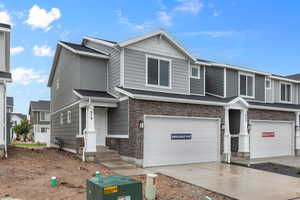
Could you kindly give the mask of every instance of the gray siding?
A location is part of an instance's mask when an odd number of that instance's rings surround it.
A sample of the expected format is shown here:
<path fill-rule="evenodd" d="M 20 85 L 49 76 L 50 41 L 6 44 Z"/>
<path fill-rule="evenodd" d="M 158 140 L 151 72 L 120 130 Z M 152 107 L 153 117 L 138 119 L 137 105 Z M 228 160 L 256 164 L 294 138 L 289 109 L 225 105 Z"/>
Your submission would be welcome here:
<path fill-rule="evenodd" d="M 200 79 L 190 78 L 190 92 L 193 94 L 197 94 L 204 95 L 204 87 L 205 83 L 204 74 L 204 67 L 201 66 L 200 69 Z"/>
<path fill-rule="evenodd" d="M 274 98 L 274 102 L 278 102 L 277 103 L 281 101 L 280 94 L 281 89 L 280 88 L 280 83 L 287 83 L 289 82 L 286 82 L 278 80 L 273 79 L 272 82 L 274 87 L 272 88 L 273 90 Z M 297 84 L 293 83 L 290 83 L 292 86 L 292 102 L 293 104 L 297 104 L 298 103 L 297 100 L 297 89 L 298 91 L 297 86 L 298 88 Z"/>
<path fill-rule="evenodd" d="M 229 97 L 238 96 L 239 92 L 238 91 L 238 71 L 229 69 L 226 69 L 226 85 L 227 83 L 226 89 L 227 97 Z"/>
<path fill-rule="evenodd" d="M 109 108 L 108 111 L 108 134 L 111 135 L 128 135 L 128 100 L 124 100 L 119 103 L 117 108 Z"/>
<path fill-rule="evenodd" d="M 55 140 L 55 137 L 58 137 L 64 141 L 64 147 L 76 150 L 81 146 L 82 146 L 82 139 L 75 136 L 79 134 L 79 104 L 76 104 L 61 111 L 54 113 L 56 114 L 51 115 L 51 144 L 54 144 Z M 71 123 L 67 123 L 67 112 L 71 110 Z M 63 113 L 64 124 L 60 124 L 60 114 Z"/>
<path fill-rule="evenodd" d="M 189 78 L 188 71 L 188 62 L 185 60 L 158 55 L 147 53 L 140 51 L 129 49 L 126 48 L 124 52 L 124 58 L 125 56 L 124 65 L 124 83 L 125 87 L 138 89 L 147 90 L 147 89 L 152 90 L 164 92 L 171 92 L 175 93 L 188 94 L 188 82 Z M 171 78 L 172 82 L 172 88 L 168 89 L 153 87 L 146 87 L 146 54 L 156 56 L 167 58 L 172 60 L 172 64 L 171 69 L 172 74 Z"/>
<path fill-rule="evenodd" d="M 0 31 L 0 71 L 5 71 L 9 72 L 10 68 L 9 70 L 10 63 L 9 65 L 10 59 L 10 34 L 11 33 L 7 32 Z"/>
<path fill-rule="evenodd" d="M 255 100 L 260 101 L 265 101 L 265 76 L 256 74 L 255 77 Z"/>
<path fill-rule="evenodd" d="M 61 52 L 58 61 L 56 71 L 54 76 L 53 83 L 51 89 L 51 112 L 57 111 L 57 110 L 78 100 L 78 99 L 73 92 L 72 89 L 76 88 L 80 88 L 80 57 L 67 50 L 63 48 L 62 47 Z M 56 81 L 59 77 L 59 89 L 56 89 Z"/>
<path fill-rule="evenodd" d="M 80 89 L 86 89 L 95 90 L 106 91 L 107 89 L 107 61 L 102 59 L 83 56 L 80 56 Z"/>
<path fill-rule="evenodd" d="M 30 113 L 30 123 L 33 125 L 37 124 L 46 125 L 50 124 L 50 121 L 41 121 L 40 118 L 40 111 L 34 111 Z"/>
<path fill-rule="evenodd" d="M 224 96 L 224 68 L 215 67 L 211 66 L 213 67 L 206 67 L 206 92 L 209 93 L 215 94 L 220 96 Z"/>
<path fill-rule="evenodd" d="M 89 41 L 85 41 L 85 45 L 94 49 L 99 49 L 97 50 L 103 51 L 109 54 L 110 56 L 110 58 L 108 62 L 108 90 L 113 93 L 116 94 L 114 87 L 119 86 L 120 84 L 120 52 L 118 49 L 110 47 L 96 43 Z"/>

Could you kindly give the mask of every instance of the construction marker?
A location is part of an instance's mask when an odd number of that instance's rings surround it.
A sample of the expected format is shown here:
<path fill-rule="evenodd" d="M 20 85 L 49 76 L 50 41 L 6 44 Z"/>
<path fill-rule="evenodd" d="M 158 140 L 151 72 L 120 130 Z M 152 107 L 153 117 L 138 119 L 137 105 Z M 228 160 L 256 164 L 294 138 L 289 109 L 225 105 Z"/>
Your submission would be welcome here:
<path fill-rule="evenodd" d="M 96 171 L 95 175 L 98 179 L 100 176 L 100 172 L 98 171 Z"/>
<path fill-rule="evenodd" d="M 57 181 L 56 177 L 52 177 L 51 180 L 51 185 L 52 187 L 56 187 L 57 185 Z"/>
<path fill-rule="evenodd" d="M 206 195 L 206 199 L 209 200 L 213 200 L 211 197 L 207 196 Z"/>

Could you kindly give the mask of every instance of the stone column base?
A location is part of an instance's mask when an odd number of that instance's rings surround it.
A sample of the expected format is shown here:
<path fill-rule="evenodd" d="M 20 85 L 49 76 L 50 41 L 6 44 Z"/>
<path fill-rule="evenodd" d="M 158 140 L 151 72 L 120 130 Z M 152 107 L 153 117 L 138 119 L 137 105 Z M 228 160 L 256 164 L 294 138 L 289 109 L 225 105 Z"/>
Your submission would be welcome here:
<path fill-rule="evenodd" d="M 300 149 L 296 149 L 295 152 L 295 156 L 300 156 Z"/>
<path fill-rule="evenodd" d="M 239 157 L 246 159 L 250 159 L 250 152 L 237 152 L 236 156 Z"/>

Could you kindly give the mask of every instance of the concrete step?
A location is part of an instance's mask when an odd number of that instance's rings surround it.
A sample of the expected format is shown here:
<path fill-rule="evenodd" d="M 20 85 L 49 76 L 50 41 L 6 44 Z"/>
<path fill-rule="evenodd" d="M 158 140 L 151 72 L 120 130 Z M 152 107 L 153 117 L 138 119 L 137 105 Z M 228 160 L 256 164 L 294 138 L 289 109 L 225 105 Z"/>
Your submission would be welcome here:
<path fill-rule="evenodd" d="M 123 161 L 120 159 L 121 160 L 110 161 L 100 162 L 100 164 L 101 164 L 108 168 L 112 170 L 123 169 L 132 169 L 136 168 L 136 165 L 129 163 L 125 161 Z"/>

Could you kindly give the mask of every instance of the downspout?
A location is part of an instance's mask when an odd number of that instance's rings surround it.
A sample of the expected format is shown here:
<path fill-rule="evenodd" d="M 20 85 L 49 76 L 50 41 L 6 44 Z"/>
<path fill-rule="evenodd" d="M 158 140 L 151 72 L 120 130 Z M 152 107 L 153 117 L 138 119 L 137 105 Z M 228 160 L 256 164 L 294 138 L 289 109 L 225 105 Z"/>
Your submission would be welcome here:
<path fill-rule="evenodd" d="M 86 131 L 87 127 L 86 126 L 83 132 L 84 145 L 82 155 L 82 161 L 85 162 L 86 161 L 85 157 L 86 145 Z M 92 105 L 91 104 L 91 97 L 89 97 L 88 100 L 88 106 Z M 87 109 L 86 112 L 86 116 L 85 116 L 87 119 Z M 87 121 L 86 122 L 87 124 Z"/>
<path fill-rule="evenodd" d="M 8 146 L 7 141 L 7 129 L 6 122 L 7 124 L 7 119 L 6 114 L 7 116 L 6 100 L 6 83 L 4 80 L 4 141 L 5 145 L 4 143 L 5 149 L 5 158 L 8 158 L 8 154 L 7 151 L 8 149 L 7 144 Z"/>

